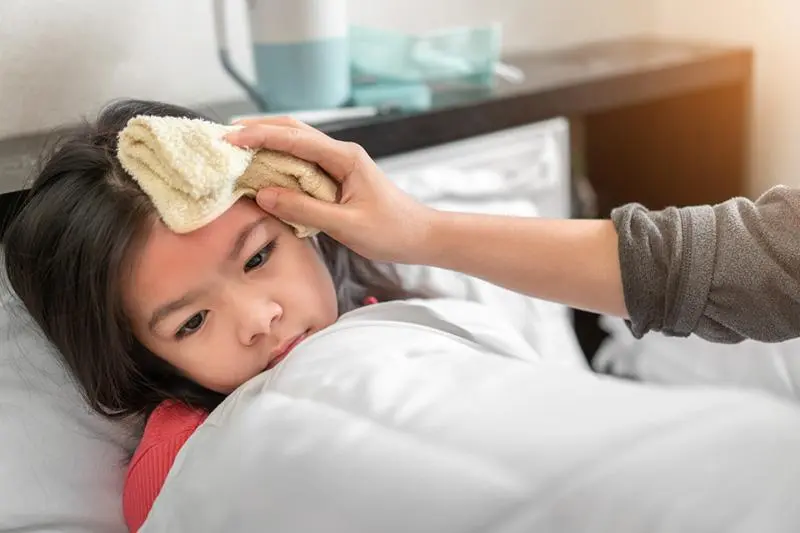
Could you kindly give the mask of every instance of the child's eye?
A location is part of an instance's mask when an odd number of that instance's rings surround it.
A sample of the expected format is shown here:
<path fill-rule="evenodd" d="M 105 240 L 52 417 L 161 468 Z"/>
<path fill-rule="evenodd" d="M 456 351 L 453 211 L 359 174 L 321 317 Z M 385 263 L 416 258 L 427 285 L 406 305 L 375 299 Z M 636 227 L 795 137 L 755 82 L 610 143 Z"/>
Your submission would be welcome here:
<path fill-rule="evenodd" d="M 176 337 L 179 339 L 183 338 L 196 332 L 201 328 L 205 321 L 207 315 L 207 311 L 202 311 L 192 316 L 176 333 Z"/>
<path fill-rule="evenodd" d="M 248 260 L 244 266 L 244 271 L 247 272 L 263 266 L 276 246 L 276 241 L 272 241 L 263 248 Z"/>

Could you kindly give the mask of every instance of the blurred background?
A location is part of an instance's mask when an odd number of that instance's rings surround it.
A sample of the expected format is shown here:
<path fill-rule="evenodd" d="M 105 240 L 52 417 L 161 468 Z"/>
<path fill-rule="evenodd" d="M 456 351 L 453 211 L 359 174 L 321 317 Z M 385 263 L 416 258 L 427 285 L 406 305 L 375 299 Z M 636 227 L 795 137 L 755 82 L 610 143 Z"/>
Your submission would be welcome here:
<path fill-rule="evenodd" d="M 200 0 L 4 0 L 0 7 L 0 138 L 38 131 L 74 121 L 80 114 L 93 112 L 109 99 L 125 96 L 158 99 L 189 105 L 240 97 L 242 92 L 217 61 L 212 2 Z M 797 67 L 797 51 L 800 47 L 800 3 L 788 0 L 515 0 L 409 0 L 399 1 L 349 0 L 349 16 L 352 23 L 411 32 L 456 25 L 476 25 L 491 20 L 503 23 L 503 52 L 550 49 L 603 39 L 639 35 L 657 35 L 715 42 L 751 44 L 755 53 L 752 117 L 752 157 L 749 165 L 748 190 L 752 195 L 775 183 L 800 184 L 800 151 L 793 146 L 800 135 L 800 73 Z M 245 73 L 252 72 L 252 53 L 247 32 L 247 8 L 245 0 L 228 2 L 228 31 L 232 57 Z"/>

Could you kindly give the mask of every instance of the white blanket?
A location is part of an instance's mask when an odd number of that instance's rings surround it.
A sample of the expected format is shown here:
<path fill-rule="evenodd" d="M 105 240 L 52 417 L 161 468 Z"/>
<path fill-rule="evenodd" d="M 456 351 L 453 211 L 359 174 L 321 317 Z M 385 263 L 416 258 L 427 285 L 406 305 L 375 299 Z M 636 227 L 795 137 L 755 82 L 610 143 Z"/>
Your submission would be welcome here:
<path fill-rule="evenodd" d="M 145 525 L 143 532 L 224 531 L 315 533 L 596 532 L 787 532 L 800 530 L 800 506 L 793 504 L 800 491 L 800 413 L 794 406 L 756 393 L 663 389 L 597 376 L 576 367 L 541 358 L 512 330 L 493 321 L 483 306 L 441 300 L 379 304 L 348 313 L 334 326 L 302 342 L 284 363 L 244 384 L 218 408 L 184 446 Z"/>
<path fill-rule="evenodd" d="M 593 360 L 593 367 L 603 373 L 628 376 L 643 381 L 671 385 L 696 385 L 743 388 L 763 390 L 800 403 L 800 338 L 777 343 L 762 343 L 750 340 L 735 344 L 714 344 L 695 336 L 685 337 L 669 337 L 655 333 L 649 334 L 641 339 L 635 339 L 621 319 L 602 316 L 601 325 L 611 334 L 601 346 Z"/>

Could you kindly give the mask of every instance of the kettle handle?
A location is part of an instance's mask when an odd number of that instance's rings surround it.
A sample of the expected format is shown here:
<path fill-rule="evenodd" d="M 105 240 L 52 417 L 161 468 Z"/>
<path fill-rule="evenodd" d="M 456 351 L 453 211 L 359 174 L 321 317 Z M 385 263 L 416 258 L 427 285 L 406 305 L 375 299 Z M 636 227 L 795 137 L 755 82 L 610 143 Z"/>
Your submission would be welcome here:
<path fill-rule="evenodd" d="M 261 112 L 267 112 L 267 105 L 265 100 L 245 78 L 240 73 L 234 66 L 231 61 L 228 46 L 228 42 L 226 25 L 225 0 L 214 0 L 214 19 L 218 56 L 224 68 L 229 74 L 246 92 L 250 99 L 254 102 Z"/>

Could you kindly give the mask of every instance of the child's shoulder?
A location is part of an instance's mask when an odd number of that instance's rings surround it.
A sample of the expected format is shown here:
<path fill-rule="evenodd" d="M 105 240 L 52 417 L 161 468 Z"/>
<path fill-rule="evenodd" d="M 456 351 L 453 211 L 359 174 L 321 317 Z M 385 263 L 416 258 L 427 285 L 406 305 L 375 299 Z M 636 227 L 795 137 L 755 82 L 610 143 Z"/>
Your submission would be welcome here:
<path fill-rule="evenodd" d="M 147 421 L 142 439 L 133 457 L 126 476 L 123 499 L 124 514 L 130 530 L 136 531 L 144 521 L 180 449 L 209 415 L 204 411 L 192 408 L 182 403 L 173 401 L 163 401 L 153 412 Z"/>
<path fill-rule="evenodd" d="M 203 410 L 190 407 L 182 403 L 170 400 L 162 402 L 153 412 L 147 420 L 142 438 L 134 454 L 129 471 L 135 469 L 137 465 L 145 456 L 150 455 L 155 451 L 165 447 L 175 453 L 207 418 L 208 414 Z"/>
<path fill-rule="evenodd" d="M 190 407 L 184 403 L 171 400 L 165 400 L 158 405 L 147 420 L 147 427 L 171 427 L 193 425 L 197 427 L 208 417 L 208 413 L 201 409 Z"/>
<path fill-rule="evenodd" d="M 207 418 L 208 413 L 201 409 L 193 408 L 183 403 L 171 400 L 166 400 L 157 406 L 147 421 L 143 438 L 144 441 L 149 433 L 153 436 L 160 435 L 165 433 L 169 434 L 177 432 L 181 432 L 189 429 L 193 431 Z"/>

